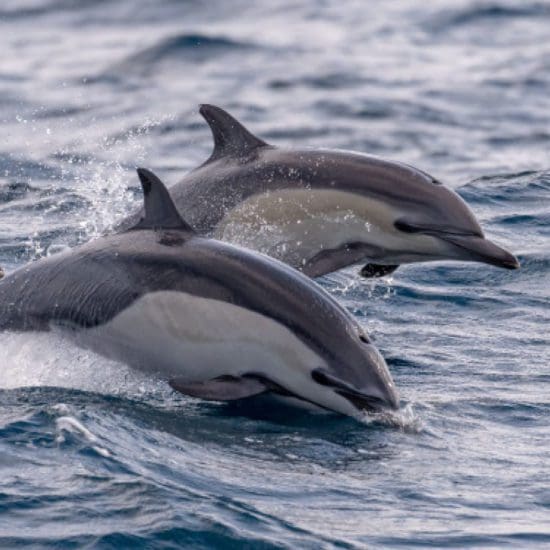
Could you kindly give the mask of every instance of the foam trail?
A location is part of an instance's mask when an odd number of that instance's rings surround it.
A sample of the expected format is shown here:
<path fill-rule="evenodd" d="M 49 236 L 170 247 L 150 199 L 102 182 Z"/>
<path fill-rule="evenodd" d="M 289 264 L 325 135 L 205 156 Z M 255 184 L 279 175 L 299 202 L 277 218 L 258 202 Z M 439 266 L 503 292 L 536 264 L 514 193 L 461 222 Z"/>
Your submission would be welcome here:
<path fill-rule="evenodd" d="M 101 446 L 98 439 L 89 429 L 85 427 L 83 423 L 73 416 L 63 416 L 56 419 L 56 428 L 57 434 L 56 439 L 56 443 L 60 445 L 66 442 L 66 434 L 70 434 L 80 439 L 89 446 L 93 450 L 103 457 L 107 458 L 111 456 L 110 451 L 104 447 Z"/>
<path fill-rule="evenodd" d="M 378 413 L 365 413 L 360 419 L 365 425 L 369 425 L 375 423 L 392 427 L 397 428 L 402 431 L 408 433 L 421 433 L 424 429 L 424 424 L 422 420 L 415 412 L 411 403 L 409 403 L 399 410 L 395 412 L 391 411 Z"/>
<path fill-rule="evenodd" d="M 49 386 L 71 388 L 108 394 L 140 395 L 160 391 L 166 388 L 166 384 L 162 381 L 133 370 L 124 364 L 103 358 L 91 351 L 78 348 L 60 334 L 52 333 L 5 333 L 0 334 L 0 389 L 9 389 L 33 386 Z"/>

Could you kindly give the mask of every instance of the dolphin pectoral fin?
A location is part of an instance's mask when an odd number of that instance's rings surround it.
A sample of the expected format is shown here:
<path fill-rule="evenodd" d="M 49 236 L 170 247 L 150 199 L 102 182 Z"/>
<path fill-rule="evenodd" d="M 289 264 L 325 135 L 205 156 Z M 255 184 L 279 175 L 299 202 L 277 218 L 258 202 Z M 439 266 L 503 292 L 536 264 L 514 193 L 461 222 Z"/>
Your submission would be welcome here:
<path fill-rule="evenodd" d="M 342 244 L 339 248 L 322 250 L 310 259 L 299 269 L 305 274 L 311 277 L 316 277 L 339 270 L 340 269 L 356 263 L 368 257 L 376 254 L 379 250 L 372 246 L 364 243 L 356 242 Z"/>
<path fill-rule="evenodd" d="M 209 125 L 213 135 L 214 141 L 214 150 L 207 162 L 213 161 L 226 156 L 231 156 L 243 159 L 247 159 L 256 148 L 268 146 L 266 142 L 255 136 L 233 117 L 228 113 L 222 109 L 216 106 L 207 104 L 200 105 L 199 111 Z"/>
<path fill-rule="evenodd" d="M 360 274 L 361 276 L 367 278 L 374 278 L 383 277 L 392 273 L 400 266 L 398 265 L 385 265 L 371 264 L 367 264 L 361 269 Z"/>
<path fill-rule="evenodd" d="M 227 375 L 203 382 L 187 382 L 175 377 L 169 381 L 170 386 L 175 390 L 188 396 L 200 398 L 205 400 L 224 401 L 228 401 L 241 399 L 267 392 L 270 388 L 264 383 L 256 378 L 242 377 L 236 377 Z"/>

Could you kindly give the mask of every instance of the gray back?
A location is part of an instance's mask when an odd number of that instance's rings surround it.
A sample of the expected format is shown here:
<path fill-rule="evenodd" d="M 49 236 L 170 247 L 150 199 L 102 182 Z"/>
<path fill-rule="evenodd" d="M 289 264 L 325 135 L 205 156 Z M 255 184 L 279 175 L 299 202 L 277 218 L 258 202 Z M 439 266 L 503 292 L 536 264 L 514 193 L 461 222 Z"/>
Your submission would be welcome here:
<path fill-rule="evenodd" d="M 237 247 L 209 239 L 190 237 L 184 231 L 164 230 L 136 230 L 99 239 L 74 250 L 38 261 L 4 278 L 0 283 L 0 328 L 15 330 L 48 330 L 52 323 L 84 329 L 104 324 L 145 294 L 156 291 L 171 290 L 234 304 L 271 318 L 287 327 L 310 347 L 323 356 L 335 360 L 341 353 L 343 362 L 347 351 L 346 341 L 357 340 L 359 329 L 354 320 L 333 298 L 308 278 L 278 261 Z"/>
<path fill-rule="evenodd" d="M 343 191 L 381 200 L 406 212 L 408 225 L 432 229 L 482 235 L 482 231 L 472 212 L 459 196 L 427 173 L 405 164 L 359 153 L 324 149 L 284 149 L 271 146 L 255 136 L 225 111 L 212 105 L 202 105 L 201 110 L 213 133 L 215 148 L 210 158 L 202 165 L 188 174 L 169 190 L 180 213 L 197 232 L 204 235 L 211 235 L 226 213 L 250 197 L 270 191 L 285 189 L 326 189 Z M 139 219 L 139 212 L 120 223 L 120 230 L 130 227 Z"/>

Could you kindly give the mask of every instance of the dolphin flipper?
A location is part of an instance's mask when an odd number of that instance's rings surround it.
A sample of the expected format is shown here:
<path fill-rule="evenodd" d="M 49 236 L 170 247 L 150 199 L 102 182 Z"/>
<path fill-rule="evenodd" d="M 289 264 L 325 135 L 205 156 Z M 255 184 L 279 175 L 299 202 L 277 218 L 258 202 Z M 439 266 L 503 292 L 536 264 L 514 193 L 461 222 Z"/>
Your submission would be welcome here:
<path fill-rule="evenodd" d="M 373 278 L 382 277 L 390 274 L 394 272 L 400 265 L 385 265 L 371 264 L 367 264 L 361 269 L 360 274 L 361 276 L 367 278 Z"/>
<path fill-rule="evenodd" d="M 269 146 L 266 142 L 255 136 L 239 122 L 225 111 L 217 106 L 206 104 L 202 104 L 199 111 L 209 125 L 213 135 L 214 141 L 214 150 L 207 163 L 226 156 L 232 156 L 247 159 L 254 150 L 260 147 Z"/>
<path fill-rule="evenodd" d="M 317 277 L 332 272 L 363 260 L 367 257 L 371 257 L 380 252 L 377 248 L 370 245 L 358 242 L 346 243 L 338 248 L 323 250 L 308 260 L 300 270 L 305 274 L 311 277 Z"/>
<path fill-rule="evenodd" d="M 208 381 L 191 383 L 182 381 L 178 378 L 174 378 L 169 381 L 170 386 L 177 391 L 188 396 L 200 398 L 205 400 L 226 401 L 241 399 L 267 392 L 271 389 L 263 382 L 259 379 L 246 377 L 238 377 L 226 375 Z"/>

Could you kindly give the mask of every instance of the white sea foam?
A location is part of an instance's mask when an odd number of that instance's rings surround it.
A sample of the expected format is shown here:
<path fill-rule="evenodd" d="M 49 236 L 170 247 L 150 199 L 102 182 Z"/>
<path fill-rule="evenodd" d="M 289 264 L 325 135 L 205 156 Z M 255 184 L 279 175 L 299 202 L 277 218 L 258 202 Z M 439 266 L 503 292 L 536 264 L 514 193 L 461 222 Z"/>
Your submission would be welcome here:
<path fill-rule="evenodd" d="M 106 458 L 111 456 L 111 452 L 106 448 L 100 445 L 100 442 L 97 436 L 90 431 L 83 423 L 73 416 L 62 416 L 56 419 L 56 428 L 57 434 L 56 439 L 56 443 L 60 445 L 65 443 L 67 434 L 71 434 L 80 439 L 88 445 L 97 453 Z"/>
<path fill-rule="evenodd" d="M 392 411 L 364 414 L 360 421 L 367 425 L 375 423 L 386 425 L 396 428 L 408 433 L 419 433 L 423 431 L 423 423 L 421 418 L 415 413 L 411 404 L 408 404 L 394 412 Z"/>
<path fill-rule="evenodd" d="M 108 394 L 138 395 L 157 391 L 167 387 L 165 382 L 133 370 L 121 363 L 106 359 L 90 351 L 78 348 L 60 334 L 52 332 L 44 333 L 15 333 L 5 332 L 0 335 L 0 389 L 10 389 L 22 387 L 47 386 L 71 388 Z"/>

